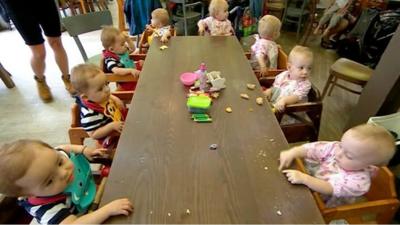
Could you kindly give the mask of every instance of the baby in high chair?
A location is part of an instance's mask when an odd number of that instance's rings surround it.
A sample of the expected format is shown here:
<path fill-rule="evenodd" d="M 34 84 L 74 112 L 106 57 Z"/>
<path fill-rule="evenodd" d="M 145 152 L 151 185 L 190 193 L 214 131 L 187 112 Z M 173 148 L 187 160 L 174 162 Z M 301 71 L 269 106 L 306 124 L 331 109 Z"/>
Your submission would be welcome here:
<path fill-rule="evenodd" d="M 288 64 L 287 66 L 288 70 L 283 72 L 276 76 L 275 80 L 272 87 L 264 91 L 264 93 L 269 101 L 273 104 L 274 108 L 280 112 L 283 112 L 286 106 L 290 104 L 294 104 L 302 101 L 306 101 L 308 93 L 311 88 L 311 83 L 308 78 L 311 72 L 313 61 L 313 54 L 309 48 L 301 46 L 295 46 L 289 54 L 288 59 Z"/>
<path fill-rule="evenodd" d="M 387 164 L 394 154 L 395 150 L 395 144 L 393 136 L 383 127 L 369 124 L 364 124 L 352 128 L 345 132 L 340 142 L 336 141 L 332 142 L 315 142 L 306 144 L 281 152 L 279 170 L 289 167 L 293 160 L 298 157 L 316 162 L 319 165 L 315 171 L 310 171 L 311 175 L 306 174 L 296 170 L 287 169 L 282 171 L 287 177 L 292 184 L 302 184 L 323 195 L 328 207 L 333 207 L 344 204 L 354 203 L 356 197 L 361 196 L 368 192 L 371 184 L 371 176 L 379 169 L 375 166 L 382 166 Z M 308 167 L 309 163 L 306 161 Z"/>
<path fill-rule="evenodd" d="M 105 73 L 113 73 L 119 75 L 131 75 L 137 77 L 139 76 L 140 71 L 136 69 L 135 62 L 130 58 L 129 54 L 133 52 L 135 48 L 133 41 L 127 35 L 116 28 L 111 26 L 107 26 L 102 29 L 101 36 L 101 41 L 104 48 L 102 53 L 103 61 L 103 69 Z M 135 90 L 137 82 L 121 82 L 117 84 L 118 90 L 126 91 Z"/>
<path fill-rule="evenodd" d="M 18 204 L 22 206 L 28 213 L 34 217 L 39 224 L 98 224 L 102 223 L 110 217 L 120 215 L 128 215 L 133 212 L 133 205 L 128 199 L 124 198 L 115 200 L 92 212 L 88 213 L 87 209 L 93 201 L 96 190 L 93 177 L 89 176 L 89 179 L 84 179 L 74 176 L 74 171 L 81 166 L 72 159 L 77 155 L 90 159 L 97 156 L 103 156 L 105 150 L 78 145 L 64 145 L 54 148 L 42 141 L 22 139 L 9 143 L 4 144 L 0 146 L 0 193 L 12 197 L 18 197 Z M 83 182 L 85 187 L 91 187 L 84 191 L 85 197 L 79 195 L 79 190 L 70 192 L 69 188 L 78 182 Z M 85 199 L 84 203 L 71 196 L 73 195 Z M 90 167 L 86 160 L 86 168 Z M 91 173 L 90 169 L 84 172 Z"/>
<path fill-rule="evenodd" d="M 152 11 L 151 16 L 151 24 L 146 26 L 146 28 L 143 34 L 143 38 L 141 43 L 139 43 L 140 46 L 144 48 L 148 48 L 154 38 L 159 38 L 162 43 L 164 43 L 168 42 L 169 38 L 174 34 L 174 27 L 170 25 L 170 20 L 169 15 L 167 10 L 162 8 L 159 8 Z"/>
<path fill-rule="evenodd" d="M 280 35 L 281 21 L 277 17 L 270 15 L 266 15 L 259 20 L 258 27 L 258 35 L 255 35 L 256 41 L 251 47 L 251 58 L 250 62 L 254 70 L 260 70 L 260 76 L 267 76 L 268 70 L 269 68 L 273 69 L 277 69 L 278 59 L 278 46 L 275 42 Z"/>
<path fill-rule="evenodd" d="M 330 7 L 326 9 L 317 26 L 314 32 L 314 34 L 318 34 L 323 26 L 327 23 L 329 23 L 328 24 L 323 33 L 322 36 L 326 36 L 329 33 L 330 29 L 334 28 L 339 22 L 346 14 L 348 9 L 352 2 L 352 0 L 335 0 Z"/>
<path fill-rule="evenodd" d="M 224 0 L 212 0 L 209 6 L 209 10 L 210 16 L 206 18 L 199 21 L 197 25 L 198 25 L 198 29 L 199 35 L 203 35 L 207 33 L 212 36 L 230 36 L 234 34 L 234 30 L 231 23 L 228 18 L 228 3 Z"/>
<path fill-rule="evenodd" d="M 74 67 L 71 72 L 71 82 L 76 91 L 80 94 L 76 98 L 76 102 L 80 107 L 81 126 L 88 132 L 89 136 L 98 141 L 104 148 L 113 149 L 116 145 L 118 141 L 118 134 L 122 132 L 123 127 L 127 112 L 124 104 L 118 97 L 111 95 L 106 76 L 100 68 L 90 64 L 81 64 Z"/>

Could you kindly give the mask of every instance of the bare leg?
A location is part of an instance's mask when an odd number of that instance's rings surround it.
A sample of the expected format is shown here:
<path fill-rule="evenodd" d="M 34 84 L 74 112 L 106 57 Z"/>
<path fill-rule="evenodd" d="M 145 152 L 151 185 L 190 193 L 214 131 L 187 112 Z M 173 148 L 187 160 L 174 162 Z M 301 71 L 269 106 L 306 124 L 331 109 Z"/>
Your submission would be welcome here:
<path fill-rule="evenodd" d="M 31 63 L 31 67 L 35 75 L 40 79 L 44 78 L 45 64 L 46 51 L 45 50 L 44 43 L 37 45 L 31 45 L 29 46 L 32 52 Z"/>
<path fill-rule="evenodd" d="M 64 48 L 60 37 L 47 37 L 47 39 L 53 51 L 55 56 L 55 60 L 62 74 L 63 75 L 67 75 L 69 74 L 69 70 L 68 59 L 66 52 Z"/>

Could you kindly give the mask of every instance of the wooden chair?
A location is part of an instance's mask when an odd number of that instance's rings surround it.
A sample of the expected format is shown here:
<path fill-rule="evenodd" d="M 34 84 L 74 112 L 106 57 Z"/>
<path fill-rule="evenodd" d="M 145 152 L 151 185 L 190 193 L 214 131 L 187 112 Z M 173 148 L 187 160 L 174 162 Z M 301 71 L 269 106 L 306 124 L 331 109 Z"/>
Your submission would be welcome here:
<path fill-rule="evenodd" d="M 140 36 L 140 40 L 138 45 L 139 47 L 139 54 L 146 54 L 149 48 L 148 38 L 152 35 L 152 32 L 147 29 L 145 29 L 145 31 Z M 171 36 L 176 36 L 176 29 L 171 24 L 170 33 L 171 31 Z"/>
<path fill-rule="evenodd" d="M 367 83 L 371 76 L 373 72 L 373 70 L 366 66 L 351 60 L 344 58 L 340 58 L 330 67 L 329 76 L 326 84 L 323 90 L 322 97 L 323 99 L 328 92 L 328 96 L 330 96 L 333 89 L 336 86 L 356 94 L 361 94 L 361 91 L 357 91 L 349 88 L 341 84 L 336 83 L 339 79 L 364 87 Z M 329 88 L 329 93 L 328 91 Z"/>
<path fill-rule="evenodd" d="M 287 54 L 280 48 L 278 48 L 278 62 L 277 69 L 269 69 L 268 71 L 268 75 L 266 76 L 270 76 L 274 77 L 280 73 L 287 70 L 287 66 L 288 58 Z M 257 70 L 253 72 L 255 73 L 255 74 L 258 79 L 261 78 L 260 73 L 261 72 Z M 251 57 L 251 53 L 250 52 L 246 52 L 245 54 L 248 60 L 249 59 L 250 61 Z"/>
<path fill-rule="evenodd" d="M 367 201 L 352 204 L 339 206 L 331 208 L 327 208 L 319 193 L 313 192 L 313 196 L 323 216 L 326 223 L 328 223 L 333 220 L 338 220 L 343 219 L 352 224 L 362 224 L 369 223 L 386 224 L 391 223 L 394 216 L 400 204 L 396 194 L 393 174 L 391 172 L 387 167 L 381 167 L 377 175 L 373 177 L 369 192 L 364 195 Z M 305 167 L 301 159 L 296 159 L 296 163 L 299 170 L 306 173 Z"/>
<path fill-rule="evenodd" d="M 76 144 L 81 145 L 83 144 L 85 139 L 90 137 L 86 131 L 81 127 L 80 118 L 80 108 L 75 102 L 71 107 L 71 125 L 68 131 L 70 142 L 72 144 Z M 107 77 L 107 81 L 112 82 L 128 82 L 137 81 L 137 79 L 132 76 L 129 75 L 123 76 L 112 74 L 108 74 Z M 126 104 L 130 104 L 131 101 L 134 94 L 134 92 L 132 91 L 115 91 L 117 92 L 112 92 L 113 95 L 119 98 Z"/>
<path fill-rule="evenodd" d="M 286 115 L 294 118 L 297 120 L 296 123 L 290 124 L 280 124 L 281 128 L 286 138 L 289 143 L 293 143 L 303 141 L 317 141 L 318 139 L 320 125 L 322 110 L 323 106 L 320 94 L 318 89 L 313 85 L 308 94 L 308 102 L 287 105 L 284 112 L 275 112 L 278 122 L 281 123 L 283 116 Z M 260 79 L 260 84 L 265 87 L 271 87 L 274 81 L 275 77 L 265 77 Z M 304 113 L 309 118 L 303 118 L 295 114 L 298 113 Z"/>
<path fill-rule="evenodd" d="M 282 22 L 284 24 L 286 23 L 295 24 L 297 28 L 296 36 L 296 40 L 298 40 L 300 36 L 300 31 L 304 21 L 305 17 L 309 15 L 309 10 L 307 9 L 309 2 L 309 0 L 285 0 L 285 8 L 283 17 Z"/>

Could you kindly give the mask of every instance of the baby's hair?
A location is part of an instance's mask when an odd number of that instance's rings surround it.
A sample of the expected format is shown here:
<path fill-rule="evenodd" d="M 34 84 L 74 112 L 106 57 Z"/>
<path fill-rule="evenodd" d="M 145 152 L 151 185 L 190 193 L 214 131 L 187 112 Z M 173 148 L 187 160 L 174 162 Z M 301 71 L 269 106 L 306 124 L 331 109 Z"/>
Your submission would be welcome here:
<path fill-rule="evenodd" d="M 279 37 L 282 23 L 281 22 L 278 18 L 272 15 L 265 15 L 265 16 L 261 18 L 258 24 L 258 32 L 262 39 L 263 38 L 267 38 L 265 37 L 271 38 L 274 40 L 278 38 Z"/>
<path fill-rule="evenodd" d="M 228 8 L 229 7 L 227 2 L 225 1 L 227 0 L 212 0 L 209 5 L 209 10 L 210 16 L 215 17 L 217 13 L 218 12 L 222 10 L 227 10 Z"/>
<path fill-rule="evenodd" d="M 115 43 L 116 39 L 121 33 L 118 29 L 112 26 L 104 26 L 101 33 L 101 41 L 104 48 L 104 49 L 108 49 Z"/>
<path fill-rule="evenodd" d="M 15 184 L 16 181 L 23 177 L 26 173 L 31 164 L 33 156 L 33 148 L 39 146 L 48 148 L 52 148 L 51 146 L 41 141 L 37 140 L 22 139 L 9 143 L 5 143 L 0 146 L 0 193 L 9 196 L 16 197 L 24 195 L 22 188 Z"/>
<path fill-rule="evenodd" d="M 376 150 L 377 156 L 376 160 L 378 165 L 386 165 L 390 160 L 393 156 L 395 152 L 395 140 L 392 134 L 383 127 L 378 125 L 370 124 L 364 124 L 353 127 L 349 130 L 352 136 L 360 141 L 367 142 L 369 146 L 373 146 Z"/>
<path fill-rule="evenodd" d="M 151 16 L 153 18 L 157 18 L 161 23 L 164 26 L 168 25 L 170 22 L 169 15 L 167 10 L 163 8 L 159 8 L 152 11 Z"/>
<path fill-rule="evenodd" d="M 103 73 L 99 67 L 92 64 L 80 64 L 72 68 L 71 73 L 71 82 L 74 89 L 78 91 L 80 94 L 84 93 L 87 89 L 89 85 L 89 79 L 93 78 L 100 73 Z"/>
<path fill-rule="evenodd" d="M 291 63 L 293 62 L 294 58 L 296 58 L 300 55 L 304 58 L 309 58 L 313 59 L 313 52 L 307 47 L 302 46 L 298 45 L 296 45 L 290 52 L 288 58 L 288 62 Z"/>

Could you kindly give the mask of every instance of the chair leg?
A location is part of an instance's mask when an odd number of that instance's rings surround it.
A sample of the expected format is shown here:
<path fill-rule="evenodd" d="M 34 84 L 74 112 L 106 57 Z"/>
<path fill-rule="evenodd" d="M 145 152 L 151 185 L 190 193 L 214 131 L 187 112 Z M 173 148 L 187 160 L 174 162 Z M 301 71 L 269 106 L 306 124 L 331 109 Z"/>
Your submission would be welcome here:
<path fill-rule="evenodd" d="M 334 75 L 330 74 L 327 81 L 325 85 L 322 93 L 321 100 L 323 100 L 326 94 L 328 89 L 331 84 L 333 77 L 333 76 Z"/>
<path fill-rule="evenodd" d="M 331 96 L 331 94 L 335 85 L 336 85 L 337 81 L 337 77 L 335 76 L 332 82 L 332 84 L 328 93 L 328 96 Z"/>
<path fill-rule="evenodd" d="M 301 29 L 301 25 L 303 17 L 304 16 L 300 16 L 299 20 L 297 24 L 297 28 L 296 39 L 296 43 L 298 41 Z"/>

